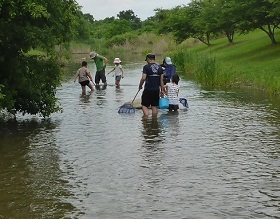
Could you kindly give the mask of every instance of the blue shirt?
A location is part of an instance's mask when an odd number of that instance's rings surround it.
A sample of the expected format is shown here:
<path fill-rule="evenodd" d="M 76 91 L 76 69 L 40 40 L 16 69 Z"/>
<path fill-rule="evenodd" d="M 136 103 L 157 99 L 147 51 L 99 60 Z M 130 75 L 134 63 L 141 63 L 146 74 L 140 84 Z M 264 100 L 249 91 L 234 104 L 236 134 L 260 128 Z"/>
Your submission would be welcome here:
<path fill-rule="evenodd" d="M 156 63 L 147 63 L 143 68 L 143 74 L 146 74 L 147 76 L 146 78 L 145 85 L 144 89 L 147 90 L 160 90 L 161 83 L 160 82 L 161 75 L 163 74 L 163 70 L 161 66 Z"/>
<path fill-rule="evenodd" d="M 167 65 L 165 68 L 166 73 L 166 77 L 169 79 L 173 78 L 172 77 L 176 72 L 176 67 L 175 66 L 171 64 L 172 65 Z"/>

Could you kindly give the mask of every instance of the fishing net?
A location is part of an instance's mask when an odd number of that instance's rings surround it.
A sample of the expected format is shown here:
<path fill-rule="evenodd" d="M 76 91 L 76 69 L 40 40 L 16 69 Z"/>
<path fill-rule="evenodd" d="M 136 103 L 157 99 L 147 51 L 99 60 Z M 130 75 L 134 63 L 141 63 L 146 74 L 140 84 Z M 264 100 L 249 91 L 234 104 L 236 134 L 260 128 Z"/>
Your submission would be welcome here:
<path fill-rule="evenodd" d="M 127 114 L 131 113 L 135 113 L 135 109 L 132 104 L 128 103 L 123 104 L 120 108 L 119 107 L 118 113 L 127 113 Z"/>

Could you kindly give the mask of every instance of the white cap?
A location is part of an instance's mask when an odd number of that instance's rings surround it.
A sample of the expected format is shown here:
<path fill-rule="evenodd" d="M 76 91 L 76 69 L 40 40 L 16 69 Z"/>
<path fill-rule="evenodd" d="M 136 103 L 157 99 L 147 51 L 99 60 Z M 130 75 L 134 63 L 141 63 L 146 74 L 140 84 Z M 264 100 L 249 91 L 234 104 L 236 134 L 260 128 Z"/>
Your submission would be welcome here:
<path fill-rule="evenodd" d="M 166 63 L 170 65 L 172 64 L 171 58 L 170 57 L 166 57 L 165 60 Z"/>

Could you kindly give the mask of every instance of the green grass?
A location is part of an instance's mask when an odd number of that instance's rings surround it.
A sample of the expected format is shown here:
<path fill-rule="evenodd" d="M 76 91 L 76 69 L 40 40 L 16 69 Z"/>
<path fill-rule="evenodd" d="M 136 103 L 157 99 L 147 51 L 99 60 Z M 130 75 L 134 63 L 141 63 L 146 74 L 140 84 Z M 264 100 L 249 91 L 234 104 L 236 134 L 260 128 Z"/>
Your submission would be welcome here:
<path fill-rule="evenodd" d="M 277 45 L 271 45 L 270 39 L 268 37 L 263 31 L 257 30 L 244 35 L 235 35 L 233 44 L 229 44 L 226 38 L 222 38 L 210 41 L 211 46 L 207 46 L 203 44 L 197 44 L 190 46 L 186 46 L 186 43 L 173 53 L 175 63 L 182 69 L 187 77 L 191 76 L 200 83 L 205 86 L 218 87 L 249 87 L 253 89 L 260 89 L 270 94 L 280 96 L 280 31 L 279 29 L 276 33 L 276 40 L 279 44 Z"/>

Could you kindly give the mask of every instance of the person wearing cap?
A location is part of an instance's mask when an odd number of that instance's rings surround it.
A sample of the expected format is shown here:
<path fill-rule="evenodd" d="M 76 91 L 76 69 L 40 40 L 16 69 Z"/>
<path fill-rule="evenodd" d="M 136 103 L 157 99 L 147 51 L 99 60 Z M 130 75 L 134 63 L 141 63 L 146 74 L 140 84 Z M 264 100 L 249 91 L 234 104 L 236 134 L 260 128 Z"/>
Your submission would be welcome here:
<path fill-rule="evenodd" d="M 121 65 L 121 61 L 120 58 L 115 58 L 113 64 L 114 62 L 115 66 L 111 71 L 107 73 L 107 75 L 114 71 L 115 80 L 115 84 L 117 88 L 118 87 L 120 86 L 120 82 L 121 78 L 125 78 L 124 77 L 123 69 Z"/>
<path fill-rule="evenodd" d="M 142 76 L 139 83 L 139 90 L 141 90 L 144 83 L 145 83 L 144 89 L 141 97 L 141 101 L 142 109 L 144 116 L 148 116 L 149 114 L 149 107 L 151 107 L 152 111 L 152 116 L 157 116 L 158 112 L 159 101 L 160 95 L 160 91 L 163 92 L 163 70 L 161 66 L 159 64 L 155 63 L 155 55 L 153 54 L 147 54 L 145 60 L 147 63 L 143 68 Z"/>
<path fill-rule="evenodd" d="M 87 67 L 87 62 L 85 61 L 82 62 L 82 67 L 77 71 L 76 76 L 74 80 L 74 84 L 79 76 L 79 82 L 82 88 L 82 95 L 86 95 L 86 86 L 87 86 L 92 90 L 90 91 L 94 91 L 93 85 L 89 82 L 93 80 L 91 75 Z"/>
<path fill-rule="evenodd" d="M 176 66 L 174 65 L 173 64 L 170 57 L 166 57 L 163 61 L 163 64 L 162 65 L 164 69 L 164 76 L 163 80 L 164 82 L 164 86 L 166 83 L 170 83 L 171 79 L 174 74 L 176 74 Z"/>
<path fill-rule="evenodd" d="M 95 52 L 91 52 L 90 54 L 90 58 L 94 60 L 96 66 L 95 83 L 98 86 L 101 80 L 105 87 L 107 84 L 105 72 L 105 70 L 107 63 L 107 58 L 104 58 L 106 57 L 100 55 Z"/>

